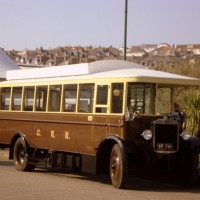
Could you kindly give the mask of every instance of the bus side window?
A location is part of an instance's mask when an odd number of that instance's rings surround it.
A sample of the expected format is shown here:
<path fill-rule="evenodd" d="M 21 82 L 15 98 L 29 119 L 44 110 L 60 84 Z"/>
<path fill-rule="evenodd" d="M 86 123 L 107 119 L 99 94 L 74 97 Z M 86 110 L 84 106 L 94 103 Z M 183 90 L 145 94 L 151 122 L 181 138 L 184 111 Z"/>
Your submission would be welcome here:
<path fill-rule="evenodd" d="M 11 88 L 1 88 L 0 104 L 0 110 L 9 110 L 10 104 L 10 98 L 11 92 Z"/>
<path fill-rule="evenodd" d="M 37 86 L 36 91 L 36 109 L 34 110 L 39 111 L 46 111 L 47 97 L 47 93 L 48 87 L 46 86 Z"/>
<path fill-rule="evenodd" d="M 64 106 L 64 111 L 67 112 L 74 112 L 76 111 L 77 97 L 77 84 L 70 84 L 68 85 L 64 85 L 64 102 L 63 100 L 64 105 L 63 108 Z"/>
<path fill-rule="evenodd" d="M 33 87 L 25 87 L 24 90 L 24 106 L 23 104 L 24 111 L 33 111 L 34 99 L 34 92 L 35 88 Z"/>
<path fill-rule="evenodd" d="M 79 91 L 79 97 L 78 108 L 78 112 L 84 112 L 91 113 L 93 112 L 92 107 L 93 109 L 94 93 L 94 84 L 80 84 Z"/>
<path fill-rule="evenodd" d="M 22 87 L 15 87 L 13 88 L 12 99 L 12 110 L 17 110 L 17 111 L 21 110 L 22 96 Z"/>
<path fill-rule="evenodd" d="M 124 93 L 123 92 L 124 88 L 124 84 L 122 83 L 113 83 L 112 85 L 111 92 L 112 90 L 112 95 L 111 110 L 112 113 L 122 113 L 123 109 L 123 97 Z"/>
<path fill-rule="evenodd" d="M 49 110 L 47 111 L 59 112 L 60 110 L 61 96 L 62 86 L 60 85 L 52 85 L 51 87 L 50 85 L 49 92 L 50 92 L 49 95 Z"/>

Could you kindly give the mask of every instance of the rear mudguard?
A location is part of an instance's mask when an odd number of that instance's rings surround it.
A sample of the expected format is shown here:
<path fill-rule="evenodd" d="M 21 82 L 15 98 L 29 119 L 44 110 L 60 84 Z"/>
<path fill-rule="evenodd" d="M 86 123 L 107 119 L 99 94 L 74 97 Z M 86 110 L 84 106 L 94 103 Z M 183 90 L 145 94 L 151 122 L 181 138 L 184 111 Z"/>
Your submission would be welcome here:
<path fill-rule="evenodd" d="M 27 148 L 28 144 L 23 133 L 21 132 L 17 132 L 12 139 L 10 145 L 9 155 L 9 159 L 13 159 L 13 154 L 15 142 L 17 141 L 17 139 L 21 137 L 24 141 L 25 145 L 26 143 L 25 148 Z M 26 150 L 27 152 L 27 149 Z"/>

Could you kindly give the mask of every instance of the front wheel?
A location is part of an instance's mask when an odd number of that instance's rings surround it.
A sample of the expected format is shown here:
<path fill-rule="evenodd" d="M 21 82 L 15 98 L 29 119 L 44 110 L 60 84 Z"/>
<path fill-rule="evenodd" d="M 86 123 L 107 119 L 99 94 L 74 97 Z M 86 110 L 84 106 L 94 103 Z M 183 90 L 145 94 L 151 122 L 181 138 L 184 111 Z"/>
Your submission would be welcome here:
<path fill-rule="evenodd" d="M 28 148 L 23 138 L 19 137 L 21 138 L 18 138 L 15 144 L 14 149 L 14 164 L 16 169 L 20 171 L 33 171 L 35 167 L 35 165 L 32 165 L 28 163 L 28 157 L 27 148 Z"/>
<path fill-rule="evenodd" d="M 127 161 L 127 157 L 124 151 L 120 147 L 118 144 L 115 144 L 112 149 L 110 159 L 110 173 L 111 181 L 114 187 L 120 189 L 124 188 L 127 180 L 128 170 Z"/>

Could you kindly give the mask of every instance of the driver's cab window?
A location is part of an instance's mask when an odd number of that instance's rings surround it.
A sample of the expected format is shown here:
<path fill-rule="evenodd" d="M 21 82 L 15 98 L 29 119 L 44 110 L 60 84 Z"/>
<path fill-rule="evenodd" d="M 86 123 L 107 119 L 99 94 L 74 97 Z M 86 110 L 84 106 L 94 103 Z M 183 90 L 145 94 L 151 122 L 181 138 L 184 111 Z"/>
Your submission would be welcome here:
<path fill-rule="evenodd" d="M 142 84 L 144 83 L 139 84 L 133 83 L 129 83 L 128 86 L 128 98 L 127 107 L 133 112 L 137 111 L 138 113 L 143 114 L 154 114 L 155 112 L 155 85 L 153 84 Z"/>

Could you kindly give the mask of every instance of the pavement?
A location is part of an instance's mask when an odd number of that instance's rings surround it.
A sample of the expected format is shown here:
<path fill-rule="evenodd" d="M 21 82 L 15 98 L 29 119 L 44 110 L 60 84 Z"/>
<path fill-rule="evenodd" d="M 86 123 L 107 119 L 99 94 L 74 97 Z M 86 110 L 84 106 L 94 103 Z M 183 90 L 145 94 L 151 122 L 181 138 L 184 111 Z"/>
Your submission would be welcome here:
<path fill-rule="evenodd" d="M 9 158 L 9 149 L 0 149 L 0 161 L 7 161 Z"/>

